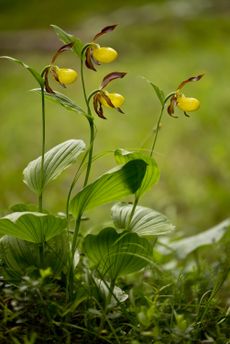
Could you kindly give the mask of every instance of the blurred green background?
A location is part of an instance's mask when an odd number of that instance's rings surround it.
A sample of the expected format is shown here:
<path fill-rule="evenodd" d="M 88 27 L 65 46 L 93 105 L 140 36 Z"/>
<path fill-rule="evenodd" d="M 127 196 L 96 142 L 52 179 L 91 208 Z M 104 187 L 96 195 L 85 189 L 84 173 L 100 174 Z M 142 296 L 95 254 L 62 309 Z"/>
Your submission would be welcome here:
<path fill-rule="evenodd" d="M 230 186 L 230 142 L 229 138 L 230 94 L 230 5 L 228 0 L 200 0 L 148 1 L 128 0 L 84 2 L 71 0 L 65 1 L 32 1 L 0 0 L 0 54 L 16 57 L 38 70 L 49 63 L 53 52 L 61 46 L 49 24 L 55 24 L 89 42 L 102 27 L 116 23 L 120 25 L 115 31 L 100 39 L 100 44 L 112 46 L 119 51 L 119 57 L 113 64 L 100 66 L 97 73 L 86 71 L 88 91 L 96 88 L 105 74 L 114 71 L 127 71 L 128 75 L 123 79 L 112 83 L 108 90 L 121 93 L 125 96 L 124 115 L 112 110 L 106 112 L 107 120 L 95 119 L 98 130 L 95 153 L 118 148 L 133 149 L 138 148 L 151 133 L 151 129 L 156 121 L 160 108 L 159 103 L 150 86 L 142 77 L 151 80 L 167 93 L 172 92 L 183 79 L 205 72 L 205 76 L 200 82 L 188 84 L 184 90 L 185 95 L 199 98 L 201 102 L 201 109 L 187 118 L 178 110 L 179 119 L 174 119 L 165 114 L 156 148 L 155 157 L 161 169 L 161 179 L 154 189 L 144 196 L 141 203 L 154 208 L 167 214 L 180 231 L 190 234 L 210 227 L 229 216 Z M 28 73 L 18 66 L 0 59 L 0 135 L 1 139 L 0 150 L 0 211 L 4 215 L 12 204 L 24 202 L 36 202 L 35 198 L 22 182 L 22 171 L 29 161 L 40 155 L 40 133 L 41 129 L 40 102 L 39 96 L 28 91 L 37 85 Z M 88 142 L 88 129 L 84 118 L 66 110 L 53 103 L 47 103 L 47 149 L 69 138 L 81 138 Z M 62 211 L 65 204 L 66 191 L 70 183 L 74 167 L 50 185 L 46 192 L 45 206 L 53 211 Z M 80 81 L 63 91 L 59 86 L 51 84 L 58 90 L 73 98 L 77 104 L 83 104 Z M 115 165 L 111 154 L 95 162 L 95 177 Z M 59 58 L 60 65 L 79 69 L 79 61 L 69 52 Z M 94 213 L 100 221 L 106 213 L 108 219 L 110 210 L 106 207 Z M 150 148 L 151 138 L 146 143 L 145 148 Z"/>

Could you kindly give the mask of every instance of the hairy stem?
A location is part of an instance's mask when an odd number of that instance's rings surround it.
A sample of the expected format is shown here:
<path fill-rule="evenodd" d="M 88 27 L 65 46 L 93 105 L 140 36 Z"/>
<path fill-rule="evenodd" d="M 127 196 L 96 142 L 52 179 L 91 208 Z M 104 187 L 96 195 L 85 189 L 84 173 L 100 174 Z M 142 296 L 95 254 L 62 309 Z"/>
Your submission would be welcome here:
<path fill-rule="evenodd" d="M 128 223 L 126 227 L 127 230 L 129 230 L 129 227 L 135 212 L 137 205 L 138 205 L 139 197 L 138 198 L 135 194 L 135 198 L 132 208 L 128 221 Z"/>
<path fill-rule="evenodd" d="M 161 121 L 163 116 L 164 110 L 164 105 L 162 105 L 162 106 L 159 117 L 157 123 L 156 131 L 155 134 L 151 149 L 150 153 L 150 157 L 152 157 L 154 149 L 155 149 L 155 146 L 157 141 L 158 135 L 160 128 Z"/>
<path fill-rule="evenodd" d="M 42 86 L 41 89 L 41 93 L 42 111 L 42 143 L 41 162 L 41 191 L 39 195 L 39 201 L 38 199 L 39 207 L 39 211 L 42 212 L 43 212 L 43 193 L 44 175 L 44 159 L 45 151 L 46 133 L 45 112 L 45 101 L 44 86 Z"/>
<path fill-rule="evenodd" d="M 94 144 L 94 140 L 95 136 L 94 127 L 93 118 L 90 107 L 89 102 L 90 102 L 90 98 L 87 98 L 86 88 L 84 74 L 84 49 L 81 58 L 81 78 L 83 93 L 85 102 L 87 107 L 87 111 L 88 117 L 87 117 L 89 124 L 90 130 L 89 147 L 88 156 L 88 160 L 85 178 L 83 186 L 85 187 L 86 186 L 88 182 L 91 169 Z"/>
<path fill-rule="evenodd" d="M 165 105 L 169 98 L 170 98 L 176 93 L 174 92 L 171 93 L 166 96 L 162 105 L 160 113 L 158 118 L 157 125 L 154 138 L 153 141 L 150 153 L 150 157 L 152 157 L 156 144 L 160 128 L 161 122 L 164 112 Z"/>
<path fill-rule="evenodd" d="M 88 155 L 88 159 L 86 173 L 84 182 L 83 186 L 85 187 L 88 183 L 90 173 L 92 164 L 93 151 L 94 145 L 95 131 L 94 126 L 93 119 L 89 118 L 87 118 L 89 122 L 90 130 L 90 139 Z"/>

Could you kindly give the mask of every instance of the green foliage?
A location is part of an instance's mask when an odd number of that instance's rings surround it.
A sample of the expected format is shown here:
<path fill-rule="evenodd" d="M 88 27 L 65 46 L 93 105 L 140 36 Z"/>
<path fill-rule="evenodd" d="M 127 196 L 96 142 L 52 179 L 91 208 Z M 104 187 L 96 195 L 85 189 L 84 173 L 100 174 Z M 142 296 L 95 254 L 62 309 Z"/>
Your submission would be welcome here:
<path fill-rule="evenodd" d="M 124 232 L 119 234 L 112 228 L 105 228 L 97 235 L 93 235 L 91 234 L 86 237 L 83 244 L 84 251 L 89 259 L 92 266 L 97 270 L 99 270 L 102 276 L 108 276 L 110 280 L 114 280 L 119 276 L 131 273 L 139 270 L 144 267 L 150 262 L 151 262 L 152 250 L 150 243 L 145 239 L 139 237 L 136 233 Z"/>
<path fill-rule="evenodd" d="M 74 103 L 74 101 L 65 95 L 59 92 L 55 91 L 55 93 L 52 93 L 44 92 L 46 98 L 50 100 L 63 106 L 65 109 L 76 112 L 79 114 L 85 114 L 84 110 L 81 107 Z M 41 93 L 41 90 L 37 88 L 32 90 L 34 92 Z"/>
<path fill-rule="evenodd" d="M 163 91 L 156 85 L 152 82 L 148 80 L 148 81 L 153 88 L 162 106 L 164 105 L 165 100 L 165 96 Z"/>
<path fill-rule="evenodd" d="M 16 238 L 24 240 L 38 244 L 49 240 L 55 236 L 61 234 L 65 230 L 66 226 L 66 220 L 62 218 L 51 215 L 35 212 L 16 212 L 8 215 L 0 219 L 0 235 L 8 235 L 13 236 Z"/>
<path fill-rule="evenodd" d="M 0 58 L 10 60 L 8 61 L 12 61 L 20 65 L 30 72 L 31 74 L 34 78 L 39 84 L 42 87 L 40 88 L 44 87 L 44 81 L 40 74 L 34 69 L 29 66 L 20 60 L 18 59 L 7 56 L 1 56 Z"/>
<path fill-rule="evenodd" d="M 40 269 L 46 268 L 50 267 L 54 274 L 59 274 L 67 264 L 68 250 L 68 245 L 66 232 L 62 234 L 57 235 L 43 244 L 43 251 L 41 257 L 41 245 L 18 239 L 16 237 L 4 235 L 0 240 L 0 257 L 3 263 L 2 265 L 1 272 L 7 280 L 14 281 L 20 281 L 22 277 L 27 274 L 37 275 Z"/>
<path fill-rule="evenodd" d="M 123 149 L 117 149 L 115 152 L 115 156 L 116 162 L 120 164 L 123 163 L 134 160 L 135 159 L 141 159 L 146 162 L 147 167 L 146 168 L 146 172 L 142 182 L 140 186 L 136 192 L 137 197 L 139 198 L 144 192 L 150 188 L 158 181 L 160 174 L 158 167 L 154 159 L 141 153 L 142 152 L 130 152 Z"/>
<path fill-rule="evenodd" d="M 30 162 L 23 172 L 24 181 L 30 189 L 34 192 L 39 194 L 48 183 L 56 178 L 67 168 L 76 161 L 77 157 L 85 150 L 85 143 L 81 140 L 68 140 L 54 147 L 47 152 L 44 156 L 44 164 L 43 175 L 41 169 L 41 157 L 37 158 L 37 159 Z"/>
<path fill-rule="evenodd" d="M 111 202 L 120 198 L 136 192 L 139 188 L 145 175 L 147 165 L 145 161 L 140 159 L 136 159 L 128 162 L 122 166 L 117 167 L 107 172 L 100 177 L 94 182 L 90 184 L 77 194 L 72 200 L 70 205 L 71 207 L 71 211 L 75 217 L 76 216 L 83 213 L 84 210 L 98 206 L 106 203 Z"/>
<path fill-rule="evenodd" d="M 81 56 L 81 52 L 84 45 L 80 39 L 71 34 L 69 34 L 62 29 L 56 25 L 51 25 L 58 37 L 64 44 L 74 43 L 72 48 L 74 53 L 75 52 L 80 58 Z"/>
<path fill-rule="evenodd" d="M 175 227 L 170 223 L 166 216 L 152 209 L 141 206 L 137 206 L 133 215 L 130 222 L 130 218 L 133 208 L 132 204 L 122 203 L 123 202 L 115 204 L 112 208 L 112 218 L 115 226 L 119 229 L 124 229 L 128 228 L 131 231 L 136 233 L 140 236 L 149 237 L 163 235 L 171 233 Z"/>

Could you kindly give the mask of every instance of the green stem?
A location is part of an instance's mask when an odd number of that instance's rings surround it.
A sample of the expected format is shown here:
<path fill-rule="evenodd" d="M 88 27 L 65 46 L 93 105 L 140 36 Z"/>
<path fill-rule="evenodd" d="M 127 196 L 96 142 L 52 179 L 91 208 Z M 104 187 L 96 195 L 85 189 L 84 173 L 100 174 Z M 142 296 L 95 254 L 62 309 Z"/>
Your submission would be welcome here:
<path fill-rule="evenodd" d="M 155 135 L 151 149 L 150 156 L 151 158 L 153 154 L 153 152 L 155 148 L 156 143 L 159 131 L 161 122 L 163 116 L 164 110 L 164 105 L 163 103 L 161 110 L 157 123 L 157 127 L 156 130 Z"/>
<path fill-rule="evenodd" d="M 131 222 L 137 206 L 138 205 L 139 197 L 138 198 L 135 194 L 135 199 L 133 205 L 128 221 L 128 223 L 126 227 L 127 230 L 129 230 L 129 227 Z"/>
<path fill-rule="evenodd" d="M 90 111 L 89 104 L 87 97 L 85 82 L 84 77 L 84 56 L 82 53 L 81 60 L 81 70 L 80 68 L 81 80 L 82 86 L 84 98 L 87 108 L 88 113 L 88 115 Z"/>
<path fill-rule="evenodd" d="M 67 196 L 66 207 L 66 215 L 67 221 L 68 223 L 69 213 L 69 209 L 70 199 L 72 192 L 73 189 L 80 176 L 80 173 L 85 160 L 88 154 L 88 151 L 86 151 L 86 153 L 84 155 L 80 165 L 75 174 L 72 182 Z"/>
<path fill-rule="evenodd" d="M 150 157 L 152 157 L 156 144 L 157 140 L 160 127 L 162 118 L 163 116 L 165 105 L 169 98 L 171 98 L 175 93 L 176 92 L 171 92 L 173 93 L 168 94 L 164 100 L 164 101 L 161 108 L 160 114 L 158 119 L 157 124 L 156 130 L 153 142 L 150 153 Z"/>
<path fill-rule="evenodd" d="M 82 50 L 81 61 L 81 79 L 83 92 L 84 98 L 87 108 L 87 114 L 88 114 L 87 118 L 89 123 L 90 129 L 90 138 L 88 156 L 88 160 L 85 178 L 83 186 L 85 187 L 88 183 L 90 173 L 92 164 L 93 149 L 94 144 L 93 146 L 95 136 L 95 132 L 94 127 L 93 118 L 89 104 L 91 97 L 87 98 L 86 88 L 85 84 L 84 73 L 84 49 Z"/>
<path fill-rule="evenodd" d="M 42 144 L 41 163 L 41 191 L 39 195 L 39 201 L 38 199 L 39 207 L 39 212 L 43 212 L 43 193 L 44 175 L 44 159 L 45 151 L 46 133 L 45 112 L 45 101 L 44 86 L 41 86 L 41 92 L 42 110 Z"/>
<path fill-rule="evenodd" d="M 88 159 L 86 173 L 84 182 L 83 186 L 85 187 L 88 183 L 88 181 L 91 169 L 92 163 L 93 152 L 94 144 L 95 133 L 93 119 L 88 117 L 88 119 L 87 117 L 89 123 L 90 129 L 90 139 L 88 155 Z"/>
<path fill-rule="evenodd" d="M 77 218 L 75 223 L 75 227 L 72 243 L 72 256 L 74 256 L 77 244 L 77 239 L 79 232 L 81 221 L 82 214 L 80 212 Z"/>
<path fill-rule="evenodd" d="M 69 257 L 69 267 L 67 277 L 67 297 L 68 301 L 71 301 L 73 299 L 74 281 L 74 257 L 76 249 L 77 244 L 77 240 L 79 232 L 81 220 L 81 214 L 79 213 L 75 223 L 75 227 L 72 242 L 71 247 L 71 251 Z"/>

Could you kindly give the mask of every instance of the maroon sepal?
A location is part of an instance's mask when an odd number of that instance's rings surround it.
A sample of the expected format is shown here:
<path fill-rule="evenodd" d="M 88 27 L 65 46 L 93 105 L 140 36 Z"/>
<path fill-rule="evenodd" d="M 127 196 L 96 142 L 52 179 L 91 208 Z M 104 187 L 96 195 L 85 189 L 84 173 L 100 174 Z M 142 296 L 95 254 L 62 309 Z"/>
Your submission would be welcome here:
<path fill-rule="evenodd" d="M 66 44 L 60 47 L 56 52 L 53 57 L 51 61 L 51 64 L 54 64 L 55 61 L 60 54 L 65 51 L 69 50 L 73 47 L 74 43 L 75 42 L 71 42 L 71 43 Z"/>
<path fill-rule="evenodd" d="M 123 72 L 113 72 L 108 74 L 103 78 L 100 88 L 102 89 L 106 87 L 111 81 L 119 78 L 123 78 L 127 73 Z"/>
<path fill-rule="evenodd" d="M 93 41 L 94 41 L 99 37 L 105 34 L 114 30 L 117 26 L 117 24 L 115 25 L 107 26 L 105 27 L 98 33 L 94 36 Z"/>
<path fill-rule="evenodd" d="M 177 89 L 181 89 L 188 83 L 194 81 L 199 81 L 204 75 L 205 74 L 200 74 L 200 75 L 192 77 L 189 78 L 185 80 L 181 83 L 180 84 Z"/>

